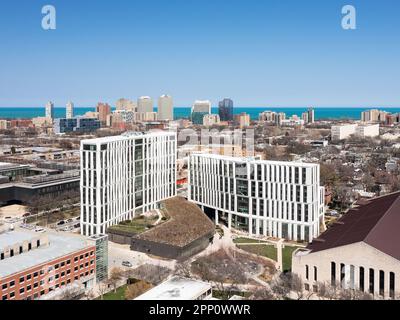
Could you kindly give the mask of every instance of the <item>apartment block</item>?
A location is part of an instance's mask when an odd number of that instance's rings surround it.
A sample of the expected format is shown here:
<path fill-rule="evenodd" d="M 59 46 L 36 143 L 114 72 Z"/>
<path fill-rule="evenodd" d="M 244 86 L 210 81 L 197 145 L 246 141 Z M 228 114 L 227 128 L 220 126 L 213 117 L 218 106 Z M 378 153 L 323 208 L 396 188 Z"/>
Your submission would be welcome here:
<path fill-rule="evenodd" d="M 106 232 L 107 227 L 114 225 L 126 220 L 130 220 L 144 212 L 157 208 L 161 200 L 176 196 L 176 164 L 177 138 L 175 132 L 153 132 L 149 133 L 129 132 L 122 135 L 81 141 L 81 224 L 82 228 L 81 233 L 89 236 Z"/>
<path fill-rule="evenodd" d="M 324 224 L 324 188 L 320 187 L 319 164 L 288 162 L 262 161 L 259 157 L 240 158 L 208 154 L 192 154 L 189 159 L 189 174 L 188 199 L 197 204 L 207 211 L 215 212 L 215 222 L 225 221 L 228 227 L 243 231 L 251 235 L 283 238 L 291 240 L 302 240 L 310 242 L 314 238 L 318 237 Z"/>

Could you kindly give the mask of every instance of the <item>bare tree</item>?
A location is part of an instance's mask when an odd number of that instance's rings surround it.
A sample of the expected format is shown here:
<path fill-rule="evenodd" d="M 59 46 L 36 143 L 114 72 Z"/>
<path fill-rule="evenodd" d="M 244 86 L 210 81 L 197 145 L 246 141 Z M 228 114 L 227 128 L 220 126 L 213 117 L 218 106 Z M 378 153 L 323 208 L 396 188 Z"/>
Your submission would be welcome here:
<path fill-rule="evenodd" d="M 111 271 L 110 273 L 109 282 L 112 287 L 113 287 L 114 291 L 115 293 L 116 291 L 119 280 L 120 282 L 123 277 L 124 273 L 124 271 L 123 270 L 117 267 L 114 267 Z"/>
<path fill-rule="evenodd" d="M 102 301 L 104 297 L 104 294 L 108 292 L 109 286 L 108 282 L 101 282 L 98 286 L 98 292 L 100 293 L 100 297 Z"/>
<path fill-rule="evenodd" d="M 178 261 L 175 266 L 175 275 L 181 276 L 183 277 L 190 278 L 191 276 L 191 268 L 190 263 L 182 261 Z"/>

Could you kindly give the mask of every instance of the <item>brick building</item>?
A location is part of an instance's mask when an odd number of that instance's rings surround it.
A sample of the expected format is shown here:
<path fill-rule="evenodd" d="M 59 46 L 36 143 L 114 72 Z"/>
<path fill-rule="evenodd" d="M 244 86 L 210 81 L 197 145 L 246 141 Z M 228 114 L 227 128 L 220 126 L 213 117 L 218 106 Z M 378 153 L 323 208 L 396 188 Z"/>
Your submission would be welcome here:
<path fill-rule="evenodd" d="M 0 234 L 0 300 L 30 300 L 37 299 L 60 288 L 64 288 L 71 284 L 80 284 L 84 288 L 91 287 L 95 281 L 96 259 L 96 247 L 87 243 L 85 239 L 80 237 L 30 232 L 22 229 L 17 231 L 8 231 Z"/>

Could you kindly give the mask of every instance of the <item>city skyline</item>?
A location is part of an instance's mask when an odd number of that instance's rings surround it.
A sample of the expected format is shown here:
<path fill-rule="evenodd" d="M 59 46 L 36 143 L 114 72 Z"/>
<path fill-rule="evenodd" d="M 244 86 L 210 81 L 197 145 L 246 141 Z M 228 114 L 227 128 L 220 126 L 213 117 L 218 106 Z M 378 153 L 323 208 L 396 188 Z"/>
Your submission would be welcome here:
<path fill-rule="evenodd" d="M 0 16 L 0 37 L 6 50 L 1 52 L 2 75 L 0 79 L 0 107 L 25 107 L 42 105 L 51 98 L 60 105 L 71 99 L 78 106 L 93 106 L 99 101 L 115 101 L 121 97 L 147 95 L 155 98 L 166 92 L 174 97 L 176 106 L 189 106 L 197 99 L 210 99 L 214 106 L 223 96 L 230 96 L 237 106 L 253 106 L 276 105 L 284 107 L 305 106 L 329 107 L 378 106 L 386 107 L 399 106 L 396 85 L 400 72 L 397 60 L 400 48 L 394 41 L 400 24 L 395 13 L 400 5 L 397 1 L 351 1 L 357 11 L 357 30 L 342 30 L 341 23 L 343 2 L 334 0 L 329 2 L 309 1 L 307 5 L 294 1 L 249 1 L 236 0 L 234 7 L 223 1 L 179 1 L 119 1 L 97 4 L 95 11 L 89 3 L 56 0 L 52 2 L 57 11 L 57 29 L 46 31 L 41 28 L 41 10 L 43 3 L 39 1 L 24 2 L 25 11 L 12 10 L 17 2 L 3 1 Z M 151 13 L 148 19 L 137 13 L 142 11 Z"/>

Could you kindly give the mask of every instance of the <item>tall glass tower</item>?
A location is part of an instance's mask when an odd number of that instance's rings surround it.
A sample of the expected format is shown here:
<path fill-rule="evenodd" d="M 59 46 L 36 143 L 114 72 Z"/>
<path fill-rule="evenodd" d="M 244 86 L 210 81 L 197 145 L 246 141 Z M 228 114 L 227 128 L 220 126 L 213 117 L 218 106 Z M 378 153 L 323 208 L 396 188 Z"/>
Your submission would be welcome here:
<path fill-rule="evenodd" d="M 232 121 L 233 119 L 233 102 L 230 98 L 226 98 L 219 102 L 219 112 L 220 120 L 223 121 Z"/>

